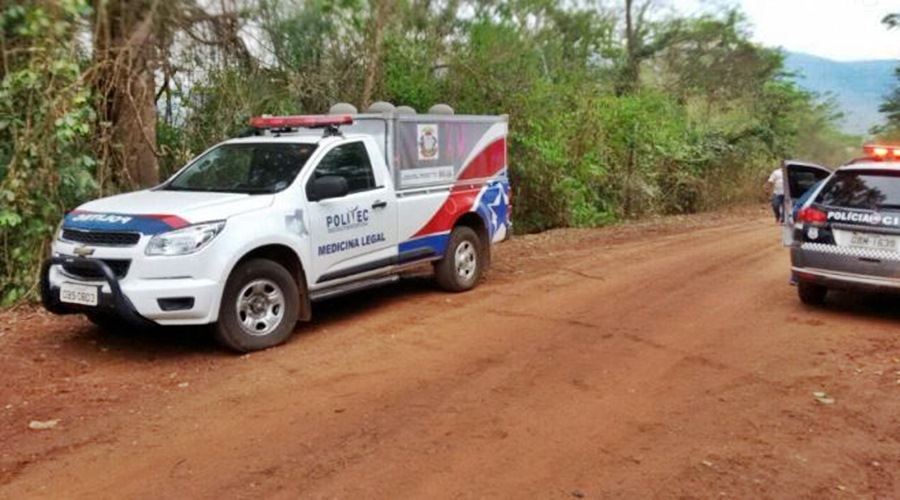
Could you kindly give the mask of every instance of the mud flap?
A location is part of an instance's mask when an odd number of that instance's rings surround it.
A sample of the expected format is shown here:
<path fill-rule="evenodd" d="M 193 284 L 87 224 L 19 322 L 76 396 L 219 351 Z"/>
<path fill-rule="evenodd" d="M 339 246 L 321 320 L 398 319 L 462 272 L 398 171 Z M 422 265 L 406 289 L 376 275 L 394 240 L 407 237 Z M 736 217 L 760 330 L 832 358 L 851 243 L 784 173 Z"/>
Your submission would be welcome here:
<path fill-rule="evenodd" d="M 785 223 L 782 227 L 782 244 L 785 248 L 791 246 L 793 239 L 792 235 L 793 233 L 793 227 L 789 223 Z"/>

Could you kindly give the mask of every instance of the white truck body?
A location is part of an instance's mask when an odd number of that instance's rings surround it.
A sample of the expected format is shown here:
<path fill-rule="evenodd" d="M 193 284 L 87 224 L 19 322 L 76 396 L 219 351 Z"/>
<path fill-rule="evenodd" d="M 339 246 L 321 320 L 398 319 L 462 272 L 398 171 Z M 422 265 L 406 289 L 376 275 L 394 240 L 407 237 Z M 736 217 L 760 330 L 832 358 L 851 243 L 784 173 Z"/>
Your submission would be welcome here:
<path fill-rule="evenodd" d="M 488 264 L 490 244 L 505 239 L 510 231 L 506 117 L 423 115 L 404 116 L 388 113 L 352 116 L 352 122 L 324 134 L 317 128 L 274 127 L 252 136 L 228 140 L 211 148 L 156 188 L 90 201 L 67 214 L 55 239 L 42 276 L 42 298 L 46 308 L 57 313 L 87 313 L 90 318 L 112 316 L 167 325 L 217 324 L 225 311 L 250 326 L 254 310 L 268 309 L 269 323 L 295 309 L 299 319 L 310 319 L 310 301 L 397 279 L 397 271 L 431 260 L 459 270 L 464 279 L 477 250 L 477 274 Z M 296 305 L 288 292 L 277 307 L 247 291 L 242 297 L 223 296 L 235 271 L 250 259 L 270 259 L 291 274 L 297 286 Z M 243 191 L 239 188 L 194 189 L 190 186 L 216 182 L 239 171 L 240 177 L 253 177 L 258 186 L 270 175 L 275 183 L 257 191 Z M 479 236 L 474 244 L 460 246 L 451 233 L 463 225 Z M 265 347 L 279 340 L 246 345 L 225 344 L 242 351 Z M 315 190 L 330 187 L 342 191 L 321 200 Z M 288 118 L 314 118 L 316 123 L 329 121 L 328 116 Z M 474 283 L 449 287 L 461 291 Z M 444 259 L 452 242 L 454 255 Z M 273 277 L 260 283 L 279 282 Z"/>

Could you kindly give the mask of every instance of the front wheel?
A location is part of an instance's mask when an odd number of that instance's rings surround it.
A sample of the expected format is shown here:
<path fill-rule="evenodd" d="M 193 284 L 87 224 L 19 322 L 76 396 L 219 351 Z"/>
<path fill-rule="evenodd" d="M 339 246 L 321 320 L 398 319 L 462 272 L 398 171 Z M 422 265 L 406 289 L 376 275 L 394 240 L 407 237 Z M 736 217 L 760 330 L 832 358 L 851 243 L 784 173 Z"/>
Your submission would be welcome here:
<path fill-rule="evenodd" d="M 214 329 L 217 340 L 226 347 L 237 352 L 246 352 L 264 349 L 280 344 L 287 340 L 293 332 L 298 316 L 299 293 L 297 285 L 290 273 L 278 263 L 263 259 L 254 259 L 239 265 L 229 278 L 222 296 L 219 317 Z"/>
<path fill-rule="evenodd" d="M 813 305 L 819 305 L 823 304 L 827 293 L 827 288 L 824 286 L 808 282 L 800 281 L 798 284 L 798 295 L 800 299 L 804 304 Z"/>
<path fill-rule="evenodd" d="M 475 231 L 468 227 L 460 226 L 452 230 L 444 257 L 435 264 L 435 278 L 441 288 L 453 292 L 461 292 L 470 290 L 475 287 L 481 275 L 484 263 L 484 253 L 482 243 Z"/>

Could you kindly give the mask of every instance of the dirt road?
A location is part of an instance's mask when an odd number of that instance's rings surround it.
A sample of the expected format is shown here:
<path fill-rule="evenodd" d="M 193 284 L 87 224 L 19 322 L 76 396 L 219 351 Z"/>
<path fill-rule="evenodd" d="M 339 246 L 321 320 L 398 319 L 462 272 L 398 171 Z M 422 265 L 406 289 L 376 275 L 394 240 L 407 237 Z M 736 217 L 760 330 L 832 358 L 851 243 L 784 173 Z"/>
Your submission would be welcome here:
<path fill-rule="evenodd" d="M 787 280 L 788 258 L 764 209 L 756 208 L 598 230 L 564 230 L 519 238 L 498 248 L 491 276 L 471 294 L 447 295 L 422 279 L 317 306 L 315 323 L 301 327 L 288 345 L 239 357 L 222 352 L 200 332 L 180 330 L 102 334 L 80 317 L 59 318 L 32 311 L 7 311 L 0 322 L 0 497 L 185 498 L 614 498 L 681 497 L 900 498 L 900 299 L 839 295 L 824 310 L 801 306 Z M 51 429 L 30 430 L 29 422 L 59 420 Z"/>

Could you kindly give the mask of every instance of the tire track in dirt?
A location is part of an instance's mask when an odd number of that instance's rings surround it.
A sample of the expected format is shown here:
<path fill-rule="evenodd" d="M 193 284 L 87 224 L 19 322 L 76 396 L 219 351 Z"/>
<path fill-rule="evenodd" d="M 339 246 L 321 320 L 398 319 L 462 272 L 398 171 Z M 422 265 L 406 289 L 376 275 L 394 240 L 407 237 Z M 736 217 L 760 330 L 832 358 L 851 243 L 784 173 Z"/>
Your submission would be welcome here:
<path fill-rule="evenodd" d="M 115 343 L 109 366 L 94 366 L 90 376 L 103 384 L 122 376 L 125 388 L 148 388 L 145 393 L 121 395 L 91 421 L 65 430 L 77 435 L 108 427 L 110 441 L 64 450 L 48 447 L 0 487 L 0 496 L 101 497 L 398 498 L 568 497 L 576 489 L 589 497 L 624 498 L 655 496 L 833 496 L 843 492 L 896 497 L 898 461 L 897 404 L 883 378 L 900 343 L 881 336 L 896 328 L 898 317 L 872 315 L 871 308 L 815 310 L 800 306 L 787 282 L 787 259 L 775 228 L 753 214 L 716 221 L 687 231 L 665 230 L 623 234 L 579 231 L 513 241 L 499 248 L 490 280 L 472 294 L 444 295 L 418 280 L 322 308 L 317 321 L 284 347 L 239 358 L 223 357 L 204 344 L 179 346 L 171 352 L 153 342 L 154 361 L 136 364 L 138 347 Z M 175 371 L 191 385 L 182 391 L 164 389 L 147 381 Z M 818 406 L 808 394 L 823 387 L 840 395 L 835 407 Z M 39 450 L 44 446 L 25 433 L 9 440 Z M 860 366 L 873 377 L 844 378 Z M 67 341 L 66 351 L 90 334 L 82 332 Z M 146 367 L 144 378 L 128 371 L 137 365 Z M 212 357 L 199 371 L 189 368 Z"/>

